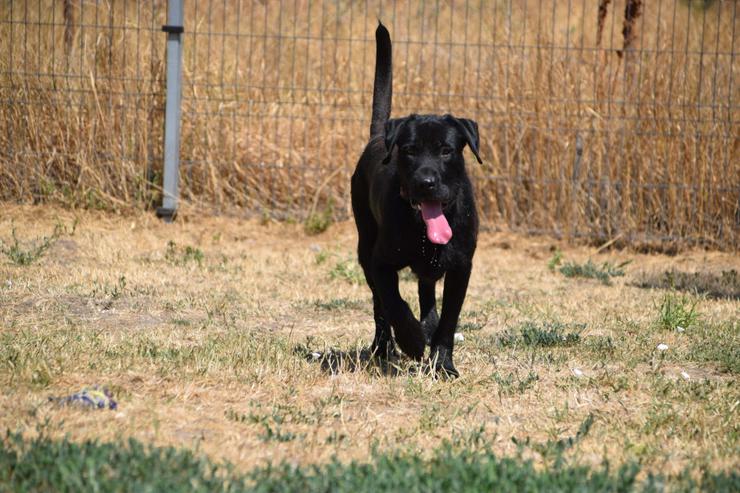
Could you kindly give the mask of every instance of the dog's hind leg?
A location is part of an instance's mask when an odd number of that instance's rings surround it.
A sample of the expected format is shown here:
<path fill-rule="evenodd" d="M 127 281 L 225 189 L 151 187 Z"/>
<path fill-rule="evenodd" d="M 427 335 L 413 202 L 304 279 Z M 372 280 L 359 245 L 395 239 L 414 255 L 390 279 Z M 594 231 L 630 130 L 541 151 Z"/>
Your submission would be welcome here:
<path fill-rule="evenodd" d="M 377 238 L 378 230 L 377 225 L 368 206 L 367 187 L 361 175 L 356 172 L 352 179 L 352 207 L 358 232 L 358 260 L 363 270 L 366 281 L 372 293 L 375 328 L 375 336 L 371 348 L 374 354 L 382 358 L 388 358 L 396 354 L 389 322 L 386 317 L 373 279 L 371 266 L 372 262 L 372 252 Z"/>
<path fill-rule="evenodd" d="M 389 358 L 396 354 L 391 332 L 391 328 L 385 316 L 381 302 L 371 274 L 372 249 L 375 239 L 375 231 L 368 231 L 367 228 L 360 235 L 360 240 L 358 244 L 358 259 L 365 275 L 366 281 L 372 292 L 373 306 L 373 311 L 375 326 L 375 334 L 371 349 L 375 355 L 381 358 Z"/>
<path fill-rule="evenodd" d="M 472 266 L 468 265 L 447 272 L 445 276 L 442 309 L 438 327 L 431 340 L 431 358 L 435 366 L 435 371 L 447 376 L 458 377 L 459 373 L 454 366 L 452 356 L 454 344 L 454 336 L 465 297 Z"/>
<path fill-rule="evenodd" d="M 396 352 L 392 337 L 390 325 L 386 319 L 382 305 L 370 272 L 370 254 L 365 252 L 361 242 L 358 249 L 359 255 L 359 260 L 365 274 L 366 280 L 372 292 L 373 306 L 373 312 L 375 324 L 375 334 L 372 346 L 373 353 L 381 358 L 387 358 L 395 356 Z"/>
<path fill-rule="evenodd" d="M 387 359 L 396 356 L 395 346 L 391 334 L 391 329 L 390 325 L 385 318 L 380 300 L 374 289 L 373 292 L 373 308 L 375 324 L 375 336 L 372 345 L 372 349 L 373 353 L 383 359 Z"/>
<path fill-rule="evenodd" d="M 418 284 L 418 290 L 420 309 L 420 318 L 422 327 L 427 345 L 431 344 L 432 338 L 438 327 L 439 319 L 436 308 L 436 304 L 435 289 L 436 281 L 430 281 L 419 279 Z"/>
<path fill-rule="evenodd" d="M 398 286 L 398 273 L 393 266 L 374 264 L 373 269 L 373 279 L 385 313 L 394 331 L 395 339 L 402 351 L 412 358 L 420 360 L 424 354 L 425 344 L 425 338 L 420 324 L 405 301 L 401 298 Z"/>

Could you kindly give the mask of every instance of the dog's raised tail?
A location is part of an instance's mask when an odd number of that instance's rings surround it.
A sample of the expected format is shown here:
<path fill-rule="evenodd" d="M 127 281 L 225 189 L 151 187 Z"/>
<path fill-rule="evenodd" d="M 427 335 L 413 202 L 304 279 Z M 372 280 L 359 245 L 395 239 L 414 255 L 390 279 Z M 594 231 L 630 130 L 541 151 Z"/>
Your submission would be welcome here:
<path fill-rule="evenodd" d="M 373 95 L 371 124 L 370 131 L 370 139 L 383 135 L 386 121 L 390 118 L 392 97 L 392 46 L 389 32 L 380 21 L 375 33 L 376 39 L 376 62 Z"/>

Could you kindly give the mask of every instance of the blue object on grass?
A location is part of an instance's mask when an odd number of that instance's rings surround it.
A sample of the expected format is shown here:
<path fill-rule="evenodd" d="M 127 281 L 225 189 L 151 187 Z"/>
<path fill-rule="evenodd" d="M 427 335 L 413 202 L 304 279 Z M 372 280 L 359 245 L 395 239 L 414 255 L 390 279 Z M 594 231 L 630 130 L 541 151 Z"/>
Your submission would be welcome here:
<path fill-rule="evenodd" d="M 79 392 L 61 398 L 50 397 L 50 400 L 55 401 L 61 405 L 77 405 L 88 408 L 103 409 L 107 408 L 114 411 L 117 407 L 117 403 L 113 398 L 112 394 L 107 388 L 96 386 L 91 387 L 87 387 Z"/>

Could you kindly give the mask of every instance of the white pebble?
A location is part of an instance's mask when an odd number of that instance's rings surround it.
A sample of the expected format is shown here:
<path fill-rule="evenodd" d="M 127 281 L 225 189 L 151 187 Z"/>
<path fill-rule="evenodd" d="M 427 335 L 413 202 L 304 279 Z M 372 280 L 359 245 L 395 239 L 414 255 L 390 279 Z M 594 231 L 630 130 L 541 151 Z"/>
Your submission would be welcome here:
<path fill-rule="evenodd" d="M 681 375 L 685 380 L 689 380 L 690 379 L 690 375 L 685 371 L 683 370 L 681 371 Z"/>
<path fill-rule="evenodd" d="M 457 333 L 454 336 L 454 341 L 457 342 L 462 342 L 464 341 L 464 337 L 463 334 Z"/>
<path fill-rule="evenodd" d="M 685 332 L 685 328 L 681 326 L 676 326 L 676 330 L 678 333 L 682 333 Z"/>
<path fill-rule="evenodd" d="M 581 377 L 584 375 L 582 371 L 578 368 L 572 368 L 571 371 L 573 374 L 575 376 L 580 378 Z"/>
<path fill-rule="evenodd" d="M 313 360 L 318 360 L 321 356 L 321 354 L 317 352 L 313 352 L 312 351 L 311 356 Z"/>
<path fill-rule="evenodd" d="M 660 351 L 665 351 L 668 349 L 668 345 L 664 344 L 665 343 L 661 343 L 657 345 L 657 349 Z"/>

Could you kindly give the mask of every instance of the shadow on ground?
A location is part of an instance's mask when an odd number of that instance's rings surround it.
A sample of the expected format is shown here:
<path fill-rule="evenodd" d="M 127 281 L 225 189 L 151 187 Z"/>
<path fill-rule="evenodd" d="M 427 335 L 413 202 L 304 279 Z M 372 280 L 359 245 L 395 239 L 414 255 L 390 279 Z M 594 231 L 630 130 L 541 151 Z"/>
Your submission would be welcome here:
<path fill-rule="evenodd" d="M 312 350 L 306 345 L 296 345 L 293 352 L 311 363 L 319 364 L 322 370 L 328 374 L 333 375 L 344 373 L 365 372 L 379 376 L 407 376 L 426 375 L 436 379 L 446 380 L 455 378 L 443 373 L 435 372 L 433 363 L 427 359 L 420 362 L 416 362 L 400 357 L 396 354 L 388 358 L 381 358 L 374 354 L 370 347 L 364 347 L 346 351 L 334 348 L 322 351 Z"/>
<path fill-rule="evenodd" d="M 294 353 L 311 363 L 318 364 L 324 372 L 333 375 L 348 372 L 366 372 L 386 376 L 395 376 L 413 374 L 417 369 L 397 356 L 386 359 L 376 356 L 369 346 L 345 351 L 334 347 L 324 351 L 312 350 L 307 345 L 299 345 L 294 348 Z"/>

